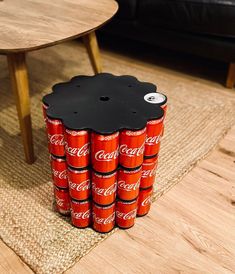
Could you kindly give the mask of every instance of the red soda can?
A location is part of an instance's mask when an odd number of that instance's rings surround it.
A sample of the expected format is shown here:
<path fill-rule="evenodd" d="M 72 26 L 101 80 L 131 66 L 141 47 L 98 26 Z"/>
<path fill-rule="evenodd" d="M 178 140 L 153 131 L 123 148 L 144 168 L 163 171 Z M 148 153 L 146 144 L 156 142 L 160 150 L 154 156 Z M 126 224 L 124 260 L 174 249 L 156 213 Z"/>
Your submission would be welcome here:
<path fill-rule="evenodd" d="M 137 216 L 141 217 L 142 216 L 146 215 L 149 212 L 151 204 L 151 198 L 153 191 L 153 187 L 149 187 L 151 188 L 144 189 L 140 189 L 139 196 L 137 200 L 137 205 L 138 203 L 137 210 Z"/>
<path fill-rule="evenodd" d="M 160 142 L 162 134 L 163 126 L 163 116 L 162 118 L 154 120 L 148 121 L 147 124 L 146 136 L 145 143 L 145 148 L 144 155 L 147 156 L 152 156 L 158 154 L 160 149 Z"/>
<path fill-rule="evenodd" d="M 118 198 L 125 201 L 129 201 L 137 198 L 137 197 L 139 193 L 139 188 L 140 184 L 141 174 L 142 167 L 137 168 L 139 169 L 133 170 L 126 170 L 122 168 L 119 169 L 118 174 L 118 181 L 117 194 Z"/>
<path fill-rule="evenodd" d="M 47 122 L 47 116 L 46 111 L 48 108 L 48 106 L 47 105 L 43 103 L 42 105 L 43 113 L 43 117 L 45 122 Z"/>
<path fill-rule="evenodd" d="M 156 173 L 158 162 L 158 156 L 155 156 L 155 157 L 147 159 L 144 159 L 144 161 L 142 165 L 142 173 L 140 183 L 140 188 L 147 188 L 151 187 L 154 183 L 156 175 Z"/>
<path fill-rule="evenodd" d="M 120 227 L 121 228 L 129 228 L 133 226 L 134 224 L 137 212 L 137 201 L 136 199 L 132 201 L 127 201 L 117 200 L 116 205 L 116 225 Z"/>
<path fill-rule="evenodd" d="M 144 149 L 146 134 L 146 128 L 144 128 L 144 129 L 136 131 L 127 130 L 123 130 L 120 135 L 119 161 L 120 165 L 126 168 L 134 168 L 138 167 L 142 165 L 143 159 Z"/>
<path fill-rule="evenodd" d="M 88 199 L 91 195 L 91 190 L 90 175 L 90 171 L 88 168 L 80 170 L 76 170 L 71 168 L 72 167 L 68 167 L 67 174 L 68 172 L 69 191 L 71 198 L 78 200 L 84 200 Z"/>
<path fill-rule="evenodd" d="M 77 168 L 83 168 L 88 166 L 90 162 L 90 139 L 89 132 L 86 130 L 71 130 L 66 128 L 65 131 L 65 145 L 67 164 L 72 167 Z"/>
<path fill-rule="evenodd" d="M 99 174 L 93 171 L 92 174 L 92 197 L 94 202 L 100 205 L 108 205 L 114 202 L 116 197 L 117 181 L 117 173 L 116 171 L 110 174 Z"/>
<path fill-rule="evenodd" d="M 98 232 L 105 233 L 109 232 L 114 228 L 115 222 L 115 203 L 112 204 L 107 206 L 101 206 L 94 203 L 92 208 L 93 210 L 93 229 L 97 231 Z"/>
<path fill-rule="evenodd" d="M 165 128 L 164 123 L 163 125 L 161 135 L 161 137 L 163 137 Z"/>
<path fill-rule="evenodd" d="M 54 155 L 57 156 L 61 157 L 65 156 L 64 139 L 64 129 L 63 125 L 61 121 L 57 119 L 50 119 L 48 116 L 47 121 L 47 128 L 49 147 L 49 152 Z"/>
<path fill-rule="evenodd" d="M 57 211 L 63 215 L 69 215 L 70 213 L 70 201 L 69 192 L 67 188 L 62 188 L 54 187 L 54 195 L 56 204 L 55 205 Z"/>
<path fill-rule="evenodd" d="M 46 111 L 48 107 L 47 105 L 43 103 L 42 105 L 43 115 L 44 120 L 45 124 L 46 132 L 47 139 L 48 139 L 47 126 L 47 116 Z M 50 151 L 49 140 L 48 141 L 48 151 Z"/>
<path fill-rule="evenodd" d="M 159 104 L 163 110 L 164 112 L 164 119 L 165 119 L 167 108 L 167 98 L 164 94 L 157 92 L 157 96 L 158 98 Z"/>
<path fill-rule="evenodd" d="M 71 202 L 71 220 L 73 225 L 80 228 L 84 228 L 90 226 L 91 224 L 92 217 L 91 210 L 91 202 L 90 200 L 78 201 L 72 199 Z"/>
<path fill-rule="evenodd" d="M 92 165 L 94 169 L 95 170 L 102 173 L 108 173 L 113 171 L 117 168 L 118 164 L 118 156 L 119 136 L 119 132 L 109 135 L 103 135 L 92 132 L 91 135 L 91 141 L 92 145 L 91 147 L 92 151 L 91 156 L 92 161 Z"/>
<path fill-rule="evenodd" d="M 167 98 L 164 94 L 157 92 L 152 92 L 154 93 L 149 93 L 144 96 L 144 100 L 148 102 L 148 103 L 160 105 L 164 112 L 164 119 L 166 114 L 167 108 Z"/>
<path fill-rule="evenodd" d="M 51 160 L 51 163 L 52 177 L 54 185 L 60 188 L 68 188 L 67 169 L 66 159 L 64 158 L 62 158 L 56 157 L 52 155 L 50 156 Z"/>
<path fill-rule="evenodd" d="M 159 104 L 163 110 L 164 112 L 163 120 L 164 120 L 166 115 L 167 109 L 167 98 L 164 94 L 157 92 L 157 96 L 159 103 Z M 163 123 L 163 125 L 161 134 L 161 138 L 164 134 L 164 130 L 165 128 Z"/>

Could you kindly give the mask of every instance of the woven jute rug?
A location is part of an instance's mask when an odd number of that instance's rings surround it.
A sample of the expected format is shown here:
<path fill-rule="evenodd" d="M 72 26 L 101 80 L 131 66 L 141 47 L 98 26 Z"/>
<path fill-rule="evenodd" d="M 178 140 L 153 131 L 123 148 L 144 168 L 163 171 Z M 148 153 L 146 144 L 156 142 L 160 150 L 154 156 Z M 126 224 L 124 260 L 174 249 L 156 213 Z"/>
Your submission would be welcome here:
<path fill-rule="evenodd" d="M 91 229 L 79 230 L 70 225 L 69 219 L 64 218 L 53 212 L 52 205 L 52 185 L 50 177 L 49 159 L 41 109 L 41 99 L 43 95 L 50 91 L 51 86 L 57 82 L 65 81 L 78 74 L 92 74 L 90 63 L 83 45 L 73 42 L 30 53 L 28 57 L 28 63 L 30 74 L 31 100 L 35 150 L 37 157 L 36 163 L 31 166 L 24 163 L 18 123 L 13 97 L 11 92 L 5 56 L 0 57 L 0 196 L 0 237 L 10 247 L 37 273 L 61 273 L 72 265 L 109 235 L 98 234 Z M 194 166 L 197 161 L 206 155 L 232 125 L 235 116 L 234 97 L 229 92 L 225 92 L 223 88 L 211 85 L 206 81 L 199 81 L 192 77 L 185 78 L 185 75 L 139 61 L 105 51 L 103 54 L 104 70 L 118 75 L 127 74 L 133 75 L 141 80 L 153 82 L 158 84 L 158 88 L 166 93 L 169 99 L 169 108 L 166 123 L 166 129 L 161 151 L 157 180 L 155 186 L 154 199 L 158 198 L 173 186 Z"/>

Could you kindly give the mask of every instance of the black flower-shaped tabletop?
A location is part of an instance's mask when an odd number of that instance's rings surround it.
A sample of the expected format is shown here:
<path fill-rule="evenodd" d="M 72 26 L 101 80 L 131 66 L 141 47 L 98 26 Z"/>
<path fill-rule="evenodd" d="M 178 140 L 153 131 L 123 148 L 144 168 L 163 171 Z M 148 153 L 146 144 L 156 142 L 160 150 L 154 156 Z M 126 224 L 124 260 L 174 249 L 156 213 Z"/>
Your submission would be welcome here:
<path fill-rule="evenodd" d="M 50 118 L 59 119 L 63 121 L 64 126 L 70 129 L 89 129 L 102 134 L 109 134 L 122 129 L 131 129 L 136 130 L 144 128 L 148 120 L 161 118 L 163 115 L 163 111 L 158 103 L 151 103 L 151 94 L 156 93 L 156 86 L 150 83 L 138 81 L 135 77 L 129 76 L 116 76 L 106 73 L 102 73 L 94 76 L 77 76 L 73 78 L 68 82 L 56 84 L 52 87 L 53 92 L 43 97 L 43 103 L 48 106 L 47 114 Z"/>

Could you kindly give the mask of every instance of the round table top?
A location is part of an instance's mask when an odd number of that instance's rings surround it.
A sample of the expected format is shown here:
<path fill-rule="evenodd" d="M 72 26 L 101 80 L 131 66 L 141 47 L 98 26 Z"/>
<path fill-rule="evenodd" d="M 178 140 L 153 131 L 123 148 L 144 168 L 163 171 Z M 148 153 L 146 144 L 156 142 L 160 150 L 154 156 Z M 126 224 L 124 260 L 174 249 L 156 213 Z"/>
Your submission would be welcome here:
<path fill-rule="evenodd" d="M 54 1 L 42 0 L 0 0 L 0 52 L 5 54 L 15 52 L 29 51 L 49 46 L 68 40 L 76 38 L 97 29 L 110 19 L 116 13 L 118 6 L 114 0 L 58 0 Z"/>

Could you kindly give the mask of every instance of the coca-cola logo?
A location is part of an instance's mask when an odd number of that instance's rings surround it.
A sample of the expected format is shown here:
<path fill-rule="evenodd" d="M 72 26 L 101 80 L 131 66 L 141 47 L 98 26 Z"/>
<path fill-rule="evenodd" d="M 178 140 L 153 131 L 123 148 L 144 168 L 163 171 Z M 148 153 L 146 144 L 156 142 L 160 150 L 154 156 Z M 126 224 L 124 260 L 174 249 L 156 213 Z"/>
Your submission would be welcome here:
<path fill-rule="evenodd" d="M 98 161 L 112 161 L 112 160 L 117 158 L 118 156 L 118 148 L 117 150 L 110 152 L 106 152 L 105 154 L 105 150 L 101 150 L 95 153 L 95 159 Z"/>
<path fill-rule="evenodd" d="M 152 169 L 146 170 L 142 170 L 142 178 L 152 177 L 156 175 L 156 166 L 158 165 L 155 165 Z"/>
<path fill-rule="evenodd" d="M 85 191 L 90 189 L 90 180 L 88 179 L 86 180 L 79 183 L 79 184 L 72 182 L 69 180 L 69 186 L 72 190 L 81 191 Z"/>
<path fill-rule="evenodd" d="M 73 218 L 77 219 L 81 219 L 86 220 L 84 219 L 89 219 L 91 215 L 91 211 L 89 208 L 87 211 L 83 212 L 74 212 L 71 208 L 71 214 Z"/>
<path fill-rule="evenodd" d="M 96 222 L 98 224 L 102 224 L 104 225 L 109 224 L 113 222 L 115 218 L 115 212 L 114 212 L 106 218 L 104 218 L 97 216 L 93 211 L 93 218 L 94 222 Z"/>
<path fill-rule="evenodd" d="M 151 204 L 151 196 L 146 197 L 142 202 L 141 205 L 143 206 L 147 206 Z"/>
<path fill-rule="evenodd" d="M 52 135 L 48 134 L 49 142 L 54 145 L 63 146 L 64 144 L 64 135 L 62 134 L 56 134 Z"/>
<path fill-rule="evenodd" d="M 119 152 L 121 155 L 125 155 L 129 157 L 133 157 L 142 155 L 144 151 L 144 142 L 140 147 L 136 148 L 130 148 L 125 144 L 121 145 L 119 151 Z"/>
<path fill-rule="evenodd" d="M 116 182 L 108 187 L 109 188 L 103 188 L 97 187 L 95 182 L 92 182 L 92 191 L 98 195 L 103 196 L 109 196 L 116 192 L 117 187 L 117 183 Z"/>
<path fill-rule="evenodd" d="M 120 180 L 118 183 L 118 188 L 122 190 L 128 191 L 137 190 L 139 187 L 140 183 L 140 179 L 136 182 L 131 184 L 124 182 L 126 181 Z"/>
<path fill-rule="evenodd" d="M 79 157 L 85 156 L 89 154 L 90 152 L 90 144 L 88 143 L 84 144 L 83 146 L 79 148 L 75 147 L 69 147 L 67 142 L 65 142 L 65 145 L 66 151 L 69 155 Z"/>
<path fill-rule="evenodd" d="M 148 136 L 150 137 L 146 136 L 145 144 L 146 143 L 147 145 L 151 145 L 158 144 L 159 143 L 161 139 L 161 135 L 157 135 L 159 136 Z"/>
<path fill-rule="evenodd" d="M 64 200 L 60 198 L 56 197 L 56 203 L 59 207 L 63 207 L 64 203 Z"/>
<path fill-rule="evenodd" d="M 118 211 L 116 211 L 116 217 L 119 218 L 123 219 L 124 220 L 128 220 L 132 219 L 136 217 L 136 214 L 137 210 L 135 209 L 131 211 L 126 213 Z"/>
<path fill-rule="evenodd" d="M 60 171 L 53 169 L 52 170 L 53 176 L 58 178 L 62 180 L 66 180 L 67 178 L 67 174 L 66 170 Z"/>

